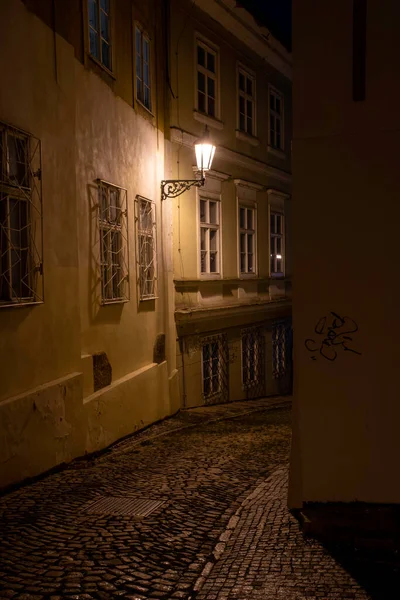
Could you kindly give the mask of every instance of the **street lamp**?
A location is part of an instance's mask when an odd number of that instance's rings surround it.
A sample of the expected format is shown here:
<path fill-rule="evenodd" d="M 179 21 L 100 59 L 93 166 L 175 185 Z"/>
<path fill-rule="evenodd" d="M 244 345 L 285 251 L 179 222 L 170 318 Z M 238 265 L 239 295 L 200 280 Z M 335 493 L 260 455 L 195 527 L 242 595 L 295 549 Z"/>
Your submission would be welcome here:
<path fill-rule="evenodd" d="M 167 198 L 174 198 L 180 195 L 194 186 L 199 187 L 203 186 L 205 182 L 205 172 L 211 169 L 211 166 L 215 151 L 215 147 L 209 139 L 209 133 L 207 127 L 204 136 L 195 143 L 195 149 L 197 168 L 197 173 L 200 174 L 200 178 L 192 180 L 161 180 L 161 199 L 164 200 Z"/>

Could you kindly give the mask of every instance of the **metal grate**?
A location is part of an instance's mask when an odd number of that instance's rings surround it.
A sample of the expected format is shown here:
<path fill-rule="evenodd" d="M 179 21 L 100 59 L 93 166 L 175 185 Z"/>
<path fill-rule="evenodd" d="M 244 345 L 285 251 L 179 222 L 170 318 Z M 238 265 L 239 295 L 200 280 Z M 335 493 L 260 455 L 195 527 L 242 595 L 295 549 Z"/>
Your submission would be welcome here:
<path fill-rule="evenodd" d="M 201 339 L 202 349 L 202 368 L 203 396 L 205 404 L 214 404 L 228 401 L 229 397 L 229 361 L 227 340 L 225 333 Z"/>
<path fill-rule="evenodd" d="M 166 503 L 166 500 L 155 500 L 139 498 L 125 497 L 117 497 L 107 496 L 99 499 L 94 502 L 90 502 L 84 509 L 85 513 L 95 514 L 131 516 L 141 518 L 146 517 Z"/>
<path fill-rule="evenodd" d="M 276 321 L 273 326 L 272 331 L 272 346 L 273 368 L 273 376 L 276 380 L 291 373 L 292 365 L 292 328 L 290 318 L 282 321 Z"/>
<path fill-rule="evenodd" d="M 0 306 L 43 302 L 42 218 L 41 151 L 40 141 L 31 135 L 6 124 L 0 122 Z"/>
<path fill-rule="evenodd" d="M 265 340 L 262 327 L 253 327 L 242 330 L 242 378 L 243 388 L 246 393 L 246 398 L 254 398 L 263 396 L 265 393 Z"/>
<path fill-rule="evenodd" d="M 138 246 L 137 253 L 138 279 L 140 300 L 147 300 L 156 298 L 157 290 L 156 237 L 156 210 L 154 202 L 140 196 L 136 196 L 136 210 L 137 242 Z"/>

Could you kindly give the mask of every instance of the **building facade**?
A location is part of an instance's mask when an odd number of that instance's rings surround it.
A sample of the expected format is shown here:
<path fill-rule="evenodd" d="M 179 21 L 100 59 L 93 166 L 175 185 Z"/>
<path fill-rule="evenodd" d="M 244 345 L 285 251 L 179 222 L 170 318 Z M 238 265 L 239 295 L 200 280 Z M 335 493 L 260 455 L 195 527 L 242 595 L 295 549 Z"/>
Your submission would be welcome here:
<path fill-rule="evenodd" d="M 294 423 L 289 502 L 293 508 L 308 502 L 347 502 L 400 503 L 400 485 L 395 475 L 400 448 L 398 425 L 400 414 L 397 369 L 399 354 L 397 335 L 400 325 L 397 315 L 398 281 L 398 224 L 400 216 L 397 142 L 398 136 L 400 89 L 397 57 L 400 43 L 397 31 L 400 9 L 398 2 L 390 0 L 383 5 L 376 0 L 362 0 L 321 3 L 313 0 L 293 4 L 293 46 L 296 59 L 293 82 L 294 108 L 293 162 L 294 228 L 293 234 L 295 283 L 293 301 L 295 375 L 294 380 Z M 376 202 L 383 209 L 377 214 Z"/>
<path fill-rule="evenodd" d="M 287 392 L 290 388 L 291 372 L 291 279 L 292 267 L 290 243 L 291 217 L 291 58 L 288 52 L 242 8 L 238 8 L 233 0 L 200 0 L 195 3 L 184 0 L 170 0 L 170 140 L 167 146 L 168 177 L 172 179 L 194 179 L 194 144 L 207 128 L 216 147 L 212 170 L 208 172 L 204 187 L 193 188 L 177 198 L 165 200 L 173 212 L 173 260 L 177 338 L 177 363 L 183 407 L 230 401 Z"/>
<path fill-rule="evenodd" d="M 168 215 L 161 212 L 160 183 L 164 176 L 165 70 L 166 29 L 165 3 L 158 0 L 140 3 L 123 0 L 72 0 L 67 3 L 30 0 L 5 0 L 0 3 L 0 21 L 2 88 L 0 99 L 0 241 L 1 245 L 0 296 L 0 487 L 4 487 L 83 454 L 100 449 L 136 429 L 172 413 L 179 408 L 178 380 L 175 365 L 175 325 L 167 287 L 172 280 Z"/>

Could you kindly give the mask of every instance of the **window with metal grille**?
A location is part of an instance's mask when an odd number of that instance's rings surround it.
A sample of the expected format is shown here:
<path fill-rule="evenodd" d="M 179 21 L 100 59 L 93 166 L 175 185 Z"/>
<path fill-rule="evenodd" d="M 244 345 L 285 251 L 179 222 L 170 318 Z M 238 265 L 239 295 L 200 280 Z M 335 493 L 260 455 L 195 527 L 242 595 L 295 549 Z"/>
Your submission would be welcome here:
<path fill-rule="evenodd" d="M 287 330 L 285 324 L 275 324 L 272 329 L 272 340 L 273 378 L 280 378 L 286 374 L 287 360 L 286 361 L 287 343 Z"/>
<path fill-rule="evenodd" d="M 255 252 L 256 242 L 255 217 L 255 209 L 250 208 L 243 206 L 239 206 L 239 224 L 240 228 L 239 235 L 240 274 L 255 274 L 256 270 L 256 256 Z"/>
<path fill-rule="evenodd" d="M 196 44 L 197 58 L 197 110 L 212 117 L 217 117 L 217 53 L 202 41 L 197 40 Z"/>
<path fill-rule="evenodd" d="M 89 51 L 91 56 L 110 71 L 112 70 L 111 34 L 111 25 L 110 4 L 111 0 L 88 0 L 88 13 L 89 35 Z"/>
<path fill-rule="evenodd" d="M 255 77 L 240 67 L 238 70 L 238 122 L 239 130 L 251 135 L 255 135 Z"/>
<path fill-rule="evenodd" d="M 98 185 L 99 205 L 100 260 L 101 299 L 103 304 L 128 301 L 129 295 L 128 273 L 129 273 L 128 253 L 127 190 L 101 180 L 97 180 Z"/>
<path fill-rule="evenodd" d="M 255 327 L 242 331 L 242 381 L 244 389 L 250 388 L 258 385 L 264 378 L 264 339 L 260 328 Z"/>
<path fill-rule="evenodd" d="M 138 274 L 139 292 L 140 300 L 147 300 L 156 298 L 157 267 L 156 262 L 156 215 L 154 202 L 141 196 L 136 196 L 136 210 L 137 238 L 138 250 L 137 254 L 138 266 Z"/>
<path fill-rule="evenodd" d="M 220 251 L 220 221 L 219 217 L 220 203 L 216 200 L 200 197 L 200 266 L 201 274 L 206 274 L 217 275 L 220 271 L 220 259 L 219 255 Z"/>
<path fill-rule="evenodd" d="M 43 302 L 42 222 L 41 165 L 41 152 L 40 141 L 29 134 L 0 122 L 0 306 L 5 306 Z"/>
<path fill-rule="evenodd" d="M 151 90 L 150 67 L 150 41 L 147 35 L 136 25 L 135 30 L 136 58 L 136 97 L 147 109 L 151 110 Z"/>
<path fill-rule="evenodd" d="M 284 118 L 283 107 L 283 95 L 270 86 L 269 91 L 269 145 L 278 150 L 284 150 L 283 120 Z"/>
<path fill-rule="evenodd" d="M 284 217 L 282 213 L 271 211 L 270 214 L 270 272 L 271 276 L 282 276 L 284 273 Z"/>

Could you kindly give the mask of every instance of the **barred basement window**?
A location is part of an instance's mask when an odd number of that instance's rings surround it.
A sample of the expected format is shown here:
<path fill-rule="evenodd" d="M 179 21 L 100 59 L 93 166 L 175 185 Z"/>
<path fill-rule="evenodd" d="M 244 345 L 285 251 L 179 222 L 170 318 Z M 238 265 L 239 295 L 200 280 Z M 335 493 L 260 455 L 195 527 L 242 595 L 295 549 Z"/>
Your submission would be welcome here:
<path fill-rule="evenodd" d="M 285 375 L 287 366 L 286 361 L 287 333 L 286 328 L 284 324 L 277 324 L 273 326 L 272 333 L 272 348 L 273 370 L 273 378 L 279 378 Z"/>
<path fill-rule="evenodd" d="M 97 180 L 98 185 L 99 203 L 100 262 L 101 298 L 103 304 L 124 302 L 129 300 L 129 294 L 128 275 L 129 271 L 128 254 L 128 235 L 127 190 L 119 187 L 102 180 Z"/>
<path fill-rule="evenodd" d="M 41 162 L 41 148 L 40 141 L 29 134 L 0 122 L 0 306 L 41 303 L 43 299 L 42 223 Z"/>
<path fill-rule="evenodd" d="M 257 386 L 264 378 L 264 340 L 261 328 L 257 327 L 253 327 L 242 331 L 242 376 L 243 388 L 246 389 Z"/>
<path fill-rule="evenodd" d="M 202 339 L 202 370 L 203 396 L 206 403 L 227 401 L 228 397 L 228 351 L 226 338 L 225 334 L 221 334 Z"/>
<path fill-rule="evenodd" d="M 140 300 L 147 300 L 156 298 L 156 282 L 157 278 L 156 259 L 156 215 L 154 202 L 141 196 L 136 196 L 136 213 L 137 235 L 138 250 L 137 254 L 138 266 L 138 274 L 139 292 Z"/>

